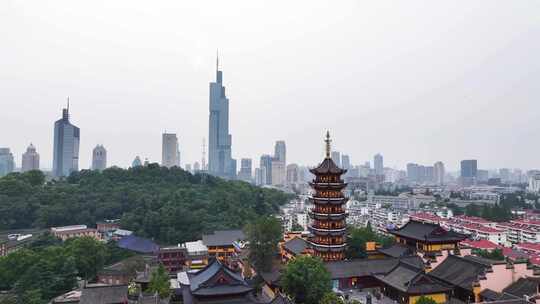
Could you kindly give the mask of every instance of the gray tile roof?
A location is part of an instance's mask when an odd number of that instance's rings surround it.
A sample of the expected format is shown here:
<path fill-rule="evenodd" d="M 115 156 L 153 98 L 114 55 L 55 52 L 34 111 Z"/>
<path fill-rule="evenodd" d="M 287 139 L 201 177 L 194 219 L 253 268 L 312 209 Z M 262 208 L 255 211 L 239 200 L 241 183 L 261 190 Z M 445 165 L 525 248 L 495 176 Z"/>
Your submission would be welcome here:
<path fill-rule="evenodd" d="M 390 257 L 398 258 L 399 257 L 405 256 L 409 256 L 414 254 L 414 251 L 409 247 L 405 245 L 399 244 L 394 244 L 389 247 L 378 249 L 378 253 L 379 252 Z"/>
<path fill-rule="evenodd" d="M 399 263 L 396 267 L 387 274 L 383 275 L 377 275 L 376 278 L 382 282 L 396 289 L 409 294 L 426 294 L 451 291 L 451 287 L 430 276 L 426 275 L 423 270 L 417 268 L 405 263 Z"/>
<path fill-rule="evenodd" d="M 326 269 L 330 272 L 332 279 L 337 279 L 357 277 L 368 276 L 373 276 L 379 274 L 386 274 L 399 264 L 399 262 L 406 263 L 419 269 L 423 269 L 423 263 L 420 257 L 416 256 L 415 257 L 396 259 L 397 258 L 377 259 L 359 259 L 344 261 L 338 261 L 325 263 Z"/>
<path fill-rule="evenodd" d="M 241 240 L 245 240 L 246 237 L 242 230 L 217 230 L 212 234 L 204 235 L 202 236 L 203 242 L 206 246 L 230 246 L 236 241 Z"/>
<path fill-rule="evenodd" d="M 524 297 L 525 295 L 530 296 L 536 295 L 538 293 L 538 289 L 540 284 L 540 278 L 535 278 L 529 277 L 527 278 L 521 278 L 504 289 L 503 292 L 509 294 L 519 297 Z"/>
<path fill-rule="evenodd" d="M 126 302 L 127 298 L 128 285 L 120 285 L 118 286 L 105 286 L 87 287 L 82 290 L 80 301 L 80 304 L 121 304 Z"/>
<path fill-rule="evenodd" d="M 468 259 L 453 255 L 449 255 L 444 261 L 432 270 L 429 274 L 448 283 L 459 286 L 467 290 L 472 291 L 473 283 L 478 280 L 479 277 L 483 276 L 490 266 Z"/>
<path fill-rule="evenodd" d="M 436 224 L 427 223 L 410 220 L 406 225 L 398 229 L 393 230 L 389 230 L 389 233 L 400 236 L 421 241 L 439 242 L 452 241 L 460 241 L 466 238 L 466 236 L 453 231 L 447 231 L 438 225 Z"/>
<path fill-rule="evenodd" d="M 309 245 L 304 239 L 296 237 L 284 243 L 283 245 L 287 250 L 296 255 L 300 255 Z"/>

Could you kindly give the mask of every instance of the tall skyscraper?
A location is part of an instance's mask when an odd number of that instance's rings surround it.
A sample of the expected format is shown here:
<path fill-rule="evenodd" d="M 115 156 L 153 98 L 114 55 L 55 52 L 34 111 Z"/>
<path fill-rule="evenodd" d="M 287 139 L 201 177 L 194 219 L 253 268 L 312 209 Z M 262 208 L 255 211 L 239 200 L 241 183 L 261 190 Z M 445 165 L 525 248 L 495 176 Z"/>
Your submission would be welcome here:
<path fill-rule="evenodd" d="M 222 73 L 219 69 L 219 62 L 217 59 L 216 66 L 216 81 L 210 83 L 209 106 L 209 150 L 208 169 L 210 173 L 219 176 L 229 178 L 234 178 L 236 174 L 236 162 L 232 159 L 231 154 L 232 137 L 229 133 L 229 100 L 226 96 L 223 84 Z"/>
<path fill-rule="evenodd" d="M 241 161 L 241 166 L 240 170 L 238 174 L 238 179 L 248 182 L 252 182 L 253 179 L 252 174 L 252 159 L 248 158 L 242 158 Z"/>
<path fill-rule="evenodd" d="M 140 157 L 138 156 L 136 156 L 132 163 L 131 167 L 133 167 L 133 168 L 142 166 L 142 162 Z"/>
<path fill-rule="evenodd" d="M 434 164 L 434 175 L 435 183 L 438 185 L 444 185 L 445 167 L 443 162 L 439 161 Z"/>
<path fill-rule="evenodd" d="M 384 173 L 383 155 L 379 154 L 379 153 L 374 156 L 374 164 L 375 174 L 378 175 L 383 175 Z"/>
<path fill-rule="evenodd" d="M 409 181 L 410 182 L 418 182 L 419 176 L 418 169 L 419 165 L 414 163 L 408 163 L 407 166 L 407 178 Z"/>
<path fill-rule="evenodd" d="M 350 158 L 349 155 L 343 154 L 342 154 L 341 158 L 342 168 L 346 170 L 350 170 L 351 168 Z"/>
<path fill-rule="evenodd" d="M 269 155 L 262 155 L 260 159 L 260 166 L 259 166 L 263 172 L 260 174 L 264 173 L 264 179 L 262 177 L 261 180 L 265 180 L 264 181 L 264 185 L 268 185 L 272 184 L 272 157 Z"/>
<path fill-rule="evenodd" d="M 21 172 L 25 172 L 33 170 L 39 170 L 40 168 L 40 157 L 32 143 L 27 147 L 27 148 L 26 152 L 22 155 L 22 161 Z"/>
<path fill-rule="evenodd" d="M 290 164 L 285 168 L 287 168 L 286 172 L 287 172 L 286 176 L 286 180 L 288 185 L 293 185 L 299 183 L 299 166 L 296 164 Z"/>
<path fill-rule="evenodd" d="M 92 158 L 92 170 L 96 170 L 101 171 L 107 168 L 107 151 L 104 147 L 103 145 L 98 145 L 93 149 Z"/>
<path fill-rule="evenodd" d="M 285 163 L 277 158 L 273 158 L 271 164 L 271 184 L 275 186 L 281 186 L 285 185 L 286 179 L 286 170 Z"/>
<path fill-rule="evenodd" d="M 11 153 L 10 148 L 0 148 L 0 177 L 8 174 L 14 171 L 14 167 L 15 167 L 13 154 Z"/>
<path fill-rule="evenodd" d="M 174 133 L 163 133 L 162 138 L 162 166 L 169 168 L 176 166 L 180 168 L 180 155 L 177 135 Z"/>
<path fill-rule="evenodd" d="M 286 146 L 285 141 L 281 140 L 275 142 L 275 149 L 274 158 L 278 160 L 284 162 L 282 163 L 286 164 Z"/>
<path fill-rule="evenodd" d="M 461 163 L 461 183 L 464 185 L 471 185 L 475 183 L 477 175 L 477 160 L 462 160 Z"/>
<path fill-rule="evenodd" d="M 341 167 L 341 155 L 339 151 L 332 151 L 331 154 L 331 158 L 334 163 L 339 167 Z"/>
<path fill-rule="evenodd" d="M 69 99 L 68 101 L 67 108 L 64 108 L 62 112 L 62 118 L 56 121 L 54 127 L 53 167 L 53 175 L 56 177 L 68 176 L 72 171 L 78 171 L 79 165 L 80 129 L 69 122 Z"/>

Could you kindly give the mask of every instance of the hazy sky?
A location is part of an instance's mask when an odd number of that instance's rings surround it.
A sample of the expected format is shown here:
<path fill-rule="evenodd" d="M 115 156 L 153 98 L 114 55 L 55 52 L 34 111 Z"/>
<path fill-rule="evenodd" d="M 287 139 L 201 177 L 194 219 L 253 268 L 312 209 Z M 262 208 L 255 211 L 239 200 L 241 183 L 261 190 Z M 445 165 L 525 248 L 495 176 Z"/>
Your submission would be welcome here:
<path fill-rule="evenodd" d="M 0 0 L 0 146 L 9 146 L 16 155 L 17 167 L 27 145 L 33 141 L 41 155 L 41 167 L 52 167 L 53 123 L 59 118 L 67 96 L 71 99 L 71 121 L 81 128 L 80 168 L 90 166 L 92 147 L 101 143 L 108 149 L 109 165 L 128 166 L 136 155 L 155 161 L 161 161 L 161 133 L 165 130 L 179 134 L 183 163 L 200 160 L 202 138 L 208 136 L 208 83 L 215 78 L 215 54 L 218 47 L 230 104 L 230 129 L 233 136 L 233 154 L 234 158 L 251 157 L 258 166 L 260 154 L 272 152 L 275 140 L 284 139 L 287 144 L 289 162 L 316 164 L 323 155 L 323 136 L 326 129 L 331 129 L 335 149 L 350 154 L 354 164 L 370 160 L 377 151 L 384 155 L 386 166 L 402 168 L 410 161 L 427 164 L 442 160 L 449 169 L 457 169 L 460 159 L 477 158 L 481 168 L 509 167 L 540 168 L 540 1 L 432 1 L 177 1 L 150 1 Z"/>

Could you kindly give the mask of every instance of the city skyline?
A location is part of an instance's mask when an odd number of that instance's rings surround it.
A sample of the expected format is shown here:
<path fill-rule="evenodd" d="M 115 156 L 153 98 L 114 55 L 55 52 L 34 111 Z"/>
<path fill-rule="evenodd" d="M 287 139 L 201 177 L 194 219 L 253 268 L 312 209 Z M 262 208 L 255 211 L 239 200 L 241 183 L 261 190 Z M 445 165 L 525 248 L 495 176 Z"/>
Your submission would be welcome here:
<path fill-rule="evenodd" d="M 52 125 L 67 95 L 72 96 L 72 122 L 82 129 L 79 168 L 90 168 L 92 148 L 100 142 L 109 150 L 109 164 L 128 167 L 136 155 L 159 163 L 161 153 L 160 134 L 164 128 L 178 134 L 184 159 L 190 164 L 200 160 L 200 142 L 208 133 L 207 113 L 208 87 L 214 68 L 215 49 L 220 48 L 223 69 L 227 72 L 227 94 L 230 99 L 230 132 L 233 136 L 233 159 L 250 158 L 256 162 L 279 138 L 287 142 L 288 162 L 315 166 L 320 158 L 320 135 L 330 128 L 335 139 L 335 149 L 350 156 L 351 164 L 359 164 L 381 151 L 387 166 L 402 169 L 410 162 L 430 164 L 443 160 L 447 171 L 457 171 L 462 159 L 478 159 L 479 168 L 537 168 L 540 146 L 535 141 L 540 132 L 535 116 L 540 109 L 534 81 L 538 75 L 539 60 L 536 55 L 540 42 L 526 38 L 538 32 L 534 1 L 526 5 L 496 1 L 469 4 L 465 7 L 451 3 L 428 4 L 413 1 L 389 11 L 384 4 L 343 3 L 339 6 L 318 2 L 306 9 L 304 4 L 293 4 L 275 29 L 266 33 L 276 42 L 268 47 L 266 37 L 257 37 L 257 30 L 276 25 L 270 16 L 281 8 L 280 4 L 269 6 L 255 4 L 241 11 L 234 5 L 217 4 L 221 21 L 216 21 L 215 13 L 201 13 L 211 5 L 203 2 L 200 7 L 149 8 L 142 16 L 146 27 L 138 26 L 140 5 L 126 10 L 113 9 L 102 14 L 102 24 L 93 19 L 100 7 L 73 2 L 59 3 L 55 6 L 10 2 L 1 4 L 3 11 L 9 12 L 0 24 L 19 29 L 0 36 L 13 43 L 0 51 L 4 69 L 0 72 L 5 88 L 0 93 L 4 107 L 11 110 L 0 113 L 0 128 L 5 130 L 23 119 L 25 123 L 15 132 L 3 132 L 1 146 L 10 148 L 19 168 L 22 155 L 31 141 L 39 151 L 41 168 L 52 169 Z M 327 115 L 326 104 L 331 104 L 339 113 L 322 126 L 310 118 Z M 191 22 L 201 26 L 184 37 L 168 30 L 185 27 Z M 427 12 L 400 29 L 400 21 L 421 8 Z M 225 19 L 237 19 L 228 31 L 214 26 Z M 118 27 L 115 23 L 119 14 L 129 27 Z M 252 30 L 244 29 L 243 23 L 256 20 Z M 298 16 L 303 25 L 297 24 L 286 16 Z M 334 35 L 346 35 L 347 39 L 333 40 Z M 127 37 L 118 45 L 112 43 L 119 37 Z M 138 34 L 148 42 L 141 46 Z M 87 34 L 74 38 L 73 31 Z M 320 43 L 332 41 L 331 49 Z M 250 44 L 243 42 L 245 34 L 250 38 Z M 195 13 L 197 20 L 184 15 Z M 24 35 L 30 29 L 37 35 Z M 69 38 L 70 45 L 59 43 Z M 300 51 L 291 54 L 291 47 Z M 42 18 L 31 18 L 39 13 Z"/>

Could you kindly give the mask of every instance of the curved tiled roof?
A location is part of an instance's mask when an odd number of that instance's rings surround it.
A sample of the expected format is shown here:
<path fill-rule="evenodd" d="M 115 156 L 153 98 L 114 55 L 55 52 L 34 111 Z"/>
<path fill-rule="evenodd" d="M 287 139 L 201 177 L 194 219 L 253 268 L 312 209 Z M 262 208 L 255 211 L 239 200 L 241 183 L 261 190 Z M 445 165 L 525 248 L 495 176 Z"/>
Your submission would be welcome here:
<path fill-rule="evenodd" d="M 347 170 L 342 169 L 337 166 L 331 158 L 325 158 L 322 163 L 320 163 L 318 167 L 311 169 L 310 170 L 311 173 L 316 174 L 343 174 L 347 172 Z"/>

